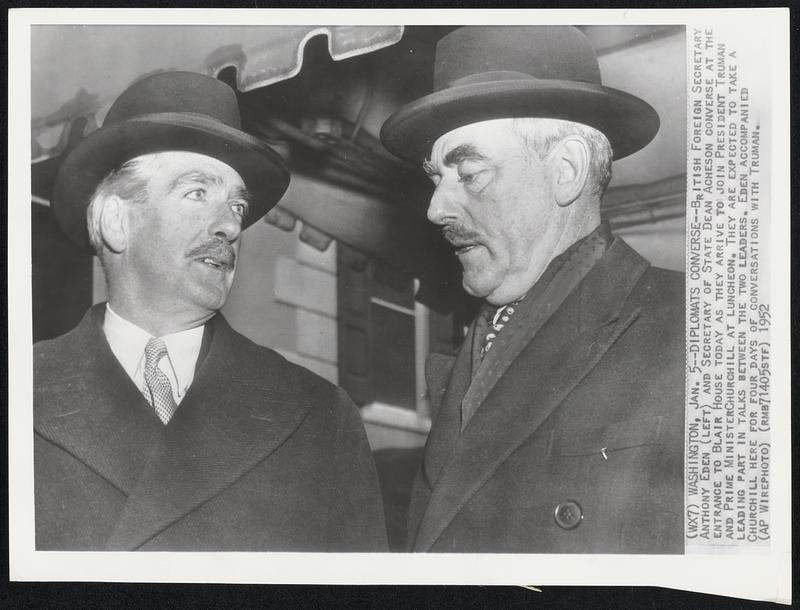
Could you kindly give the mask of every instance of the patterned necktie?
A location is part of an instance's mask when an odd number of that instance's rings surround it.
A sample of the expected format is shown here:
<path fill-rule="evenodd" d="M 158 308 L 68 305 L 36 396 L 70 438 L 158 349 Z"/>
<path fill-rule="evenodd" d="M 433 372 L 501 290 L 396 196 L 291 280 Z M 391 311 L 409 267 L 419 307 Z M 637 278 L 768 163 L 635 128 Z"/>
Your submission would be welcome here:
<path fill-rule="evenodd" d="M 498 308 L 494 314 L 492 319 L 488 320 L 490 328 L 485 337 L 480 352 L 481 361 L 491 348 L 500 331 L 509 321 L 514 312 L 519 300 L 512 303 Z"/>
<path fill-rule="evenodd" d="M 145 346 L 145 357 L 144 378 L 149 395 L 149 401 L 163 424 L 167 424 L 177 408 L 173 395 L 170 381 L 158 365 L 161 359 L 167 355 L 167 349 L 162 339 L 151 338 Z"/>

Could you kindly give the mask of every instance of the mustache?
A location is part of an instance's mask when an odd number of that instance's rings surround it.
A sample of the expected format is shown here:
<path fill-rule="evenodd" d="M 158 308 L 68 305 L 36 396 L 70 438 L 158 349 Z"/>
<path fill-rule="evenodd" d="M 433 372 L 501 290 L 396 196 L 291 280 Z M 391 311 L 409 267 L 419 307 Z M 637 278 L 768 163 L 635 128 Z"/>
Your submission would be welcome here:
<path fill-rule="evenodd" d="M 469 244 L 473 244 L 478 241 L 480 237 L 479 233 L 469 229 L 462 225 L 458 224 L 449 224 L 443 226 L 441 229 L 442 236 L 453 246 L 460 247 Z"/>
<path fill-rule="evenodd" d="M 219 239 L 215 239 L 199 245 L 189 251 L 188 256 L 192 258 L 205 257 L 213 258 L 219 260 L 229 261 L 231 267 L 235 263 L 236 257 L 236 253 L 233 247 L 226 241 Z"/>

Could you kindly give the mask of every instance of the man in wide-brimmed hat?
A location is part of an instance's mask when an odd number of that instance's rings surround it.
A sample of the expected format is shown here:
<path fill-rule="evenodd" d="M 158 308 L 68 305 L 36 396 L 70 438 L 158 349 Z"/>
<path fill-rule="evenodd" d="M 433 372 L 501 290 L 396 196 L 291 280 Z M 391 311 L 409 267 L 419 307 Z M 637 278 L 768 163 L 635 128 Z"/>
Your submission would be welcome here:
<path fill-rule="evenodd" d="M 384 519 L 375 470 L 358 412 L 343 391 L 233 331 L 219 312 L 230 291 L 243 231 L 277 203 L 290 183 L 287 168 L 275 151 L 241 130 L 237 98 L 230 87 L 212 77 L 185 72 L 155 74 L 132 84 L 112 105 L 102 127 L 83 140 L 62 163 L 54 188 L 51 206 L 63 230 L 77 243 L 94 249 L 105 269 L 109 302 L 93 307 L 76 328 L 64 336 L 34 345 L 34 400 L 36 547 L 41 550 L 137 550 L 368 551 L 385 549 Z"/>
<path fill-rule="evenodd" d="M 611 161 L 635 152 L 649 143 L 659 128 L 658 114 L 642 99 L 602 85 L 596 56 L 587 38 L 574 27 L 465 27 L 448 34 L 437 45 L 433 93 L 398 110 L 383 126 L 382 141 L 395 155 L 421 164 L 435 185 L 427 218 L 440 227 L 463 267 L 463 289 L 485 301 L 457 356 L 430 355 L 426 369 L 429 394 L 436 414 L 411 499 L 409 548 L 416 551 L 570 553 L 675 553 L 683 551 L 684 285 L 683 274 L 654 268 L 600 221 L 600 201 L 611 175 Z"/>

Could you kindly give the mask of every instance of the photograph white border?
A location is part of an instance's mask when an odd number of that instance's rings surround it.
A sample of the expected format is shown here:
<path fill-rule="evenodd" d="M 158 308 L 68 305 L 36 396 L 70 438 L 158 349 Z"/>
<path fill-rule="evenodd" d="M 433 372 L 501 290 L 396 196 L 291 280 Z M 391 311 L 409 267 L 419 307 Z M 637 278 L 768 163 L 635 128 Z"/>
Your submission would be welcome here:
<path fill-rule="evenodd" d="M 11 9 L 9 13 L 8 133 L 9 373 L 9 539 L 11 580 L 106 581 L 211 583 L 404 584 L 651 585 L 787 603 L 791 598 L 790 407 L 789 248 L 789 9 L 665 10 L 417 10 L 163 9 Z M 110 24 L 115 23 L 229 24 L 268 25 L 327 24 L 335 25 L 510 24 L 686 24 L 688 45 L 690 29 L 722 23 L 758 40 L 752 44 L 764 58 L 764 70 L 771 70 L 772 133 L 768 178 L 772 195 L 770 235 L 763 240 L 770 251 L 770 300 L 773 312 L 772 341 L 772 542 L 769 554 L 654 556 L 609 555 L 379 554 L 229 553 L 140 553 L 46 552 L 34 550 L 32 437 L 31 252 L 30 210 L 26 202 L 30 195 L 30 27 L 34 24 Z"/>

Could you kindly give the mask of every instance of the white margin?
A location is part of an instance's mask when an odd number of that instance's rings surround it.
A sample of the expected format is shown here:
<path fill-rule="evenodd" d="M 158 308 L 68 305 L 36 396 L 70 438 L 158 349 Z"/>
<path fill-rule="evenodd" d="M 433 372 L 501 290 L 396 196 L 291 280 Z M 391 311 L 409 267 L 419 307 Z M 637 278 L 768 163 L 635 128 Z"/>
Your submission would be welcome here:
<path fill-rule="evenodd" d="M 20 151 L 8 156 L 9 185 L 8 212 L 9 292 L 9 507 L 10 579 L 15 580 L 270 583 L 476 584 L 595 585 L 653 585 L 786 603 L 791 599 L 790 428 L 789 253 L 789 9 L 623 10 L 549 10 L 535 9 L 492 11 L 424 10 L 364 10 L 86 9 L 10 9 L 8 25 L 9 79 L 8 151 Z M 382 25 L 389 23 L 409 24 L 564 24 L 710 24 L 721 20 L 744 23 L 750 32 L 764 32 L 765 69 L 772 69 L 773 124 L 786 120 L 787 130 L 773 128 L 770 162 L 772 186 L 771 300 L 773 308 L 773 404 L 783 409 L 773 411 L 774 456 L 772 477 L 773 534 L 771 554 L 726 556 L 506 555 L 231 553 L 88 553 L 37 552 L 33 550 L 32 415 L 31 335 L 30 192 L 30 25 L 39 23 L 60 24 L 139 23 L 285 25 L 303 23 Z"/>

